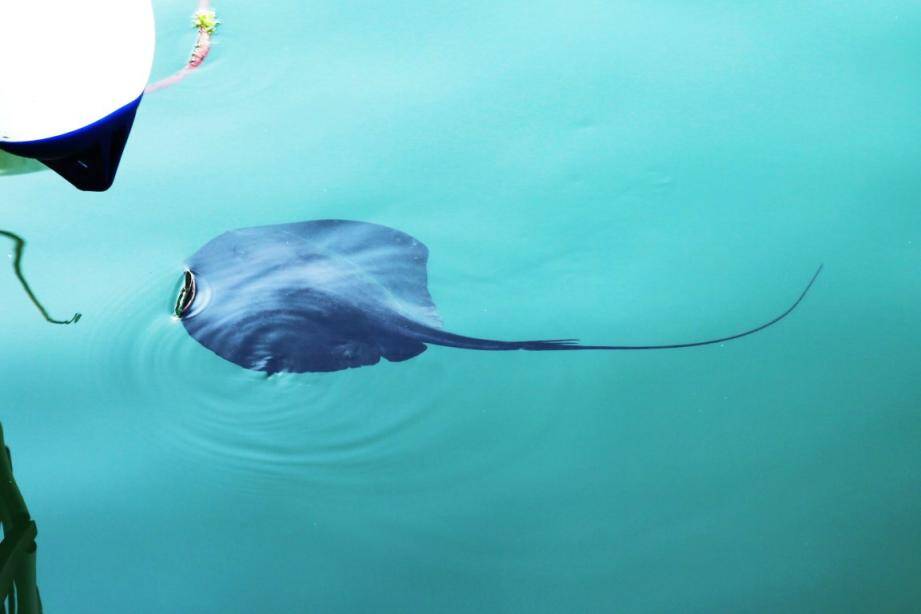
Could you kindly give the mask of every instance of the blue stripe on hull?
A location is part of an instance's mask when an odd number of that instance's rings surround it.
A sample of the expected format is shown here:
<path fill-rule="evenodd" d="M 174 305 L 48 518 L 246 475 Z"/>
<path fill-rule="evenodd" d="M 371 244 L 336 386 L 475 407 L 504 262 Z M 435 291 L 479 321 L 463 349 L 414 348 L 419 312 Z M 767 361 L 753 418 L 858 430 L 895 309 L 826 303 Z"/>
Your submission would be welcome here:
<path fill-rule="evenodd" d="M 80 190 L 93 191 L 106 191 L 112 184 L 142 96 L 94 123 L 66 134 L 39 140 L 23 142 L 0 142 L 0 148 L 15 155 L 37 159 L 66 179 Z"/>

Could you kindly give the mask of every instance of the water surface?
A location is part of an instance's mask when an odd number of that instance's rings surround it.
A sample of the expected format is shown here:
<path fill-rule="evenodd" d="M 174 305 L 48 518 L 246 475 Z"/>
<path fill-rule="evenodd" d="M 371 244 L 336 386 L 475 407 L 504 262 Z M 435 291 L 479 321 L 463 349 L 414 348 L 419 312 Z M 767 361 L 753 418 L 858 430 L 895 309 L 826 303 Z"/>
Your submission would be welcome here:
<path fill-rule="evenodd" d="M 360 2 L 346 5 L 282 1 L 217 5 L 225 24 L 204 67 L 177 86 L 145 98 L 114 189 L 104 194 L 82 194 L 49 172 L 0 177 L 0 224 L 30 239 L 24 269 L 52 314 L 84 314 L 73 327 L 48 326 L 23 296 L 12 274 L 0 275 L 2 422 L 21 486 L 40 528 L 39 579 L 47 612 L 517 612 L 908 611 L 920 598 L 921 431 L 921 210 L 920 7 L 914 2 L 577 2 Z M 652 353 L 488 353 L 434 347 L 412 361 L 329 374 L 265 377 L 223 361 L 190 339 L 171 313 L 185 257 L 226 229 L 331 217 L 385 224 L 417 237 L 431 248 L 430 290 L 449 329 L 481 338 L 579 338 L 588 343 L 656 343 L 723 335 L 767 319 L 789 305 L 820 261 L 827 267 L 811 294 L 790 318 L 763 333 L 724 346 Z M 187 1 L 159 0 L 156 79 L 177 70 L 194 41 Z"/>

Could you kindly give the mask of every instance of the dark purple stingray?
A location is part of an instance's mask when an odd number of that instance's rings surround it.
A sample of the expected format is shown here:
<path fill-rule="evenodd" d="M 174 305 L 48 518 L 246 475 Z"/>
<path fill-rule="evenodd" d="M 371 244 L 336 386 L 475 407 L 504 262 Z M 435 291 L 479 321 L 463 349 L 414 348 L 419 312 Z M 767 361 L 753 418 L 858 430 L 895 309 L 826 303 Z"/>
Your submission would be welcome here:
<path fill-rule="evenodd" d="M 190 258 L 176 312 L 191 336 L 221 357 L 245 368 L 265 372 L 327 372 L 375 364 L 382 358 L 395 362 L 404 361 L 423 353 L 428 344 L 479 350 L 642 350 L 684 348 L 718 343 L 755 333 L 783 319 L 801 302 L 821 270 L 821 266 L 794 303 L 778 317 L 750 330 L 717 339 L 687 343 L 642 346 L 580 345 L 574 340 L 502 341 L 466 337 L 445 331 L 427 287 L 427 247 L 406 233 L 375 224 L 338 220 L 321 220 L 241 229 L 219 235 Z"/>

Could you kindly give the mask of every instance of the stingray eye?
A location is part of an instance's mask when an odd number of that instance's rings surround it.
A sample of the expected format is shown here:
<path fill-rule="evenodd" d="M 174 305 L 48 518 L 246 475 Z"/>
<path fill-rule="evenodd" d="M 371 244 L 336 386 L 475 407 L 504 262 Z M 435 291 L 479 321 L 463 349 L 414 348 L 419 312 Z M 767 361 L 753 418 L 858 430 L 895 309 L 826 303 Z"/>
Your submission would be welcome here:
<path fill-rule="evenodd" d="M 191 271 L 185 270 L 183 282 L 176 303 L 174 311 L 175 316 L 181 318 L 185 313 L 193 302 L 195 295 L 195 277 Z"/>

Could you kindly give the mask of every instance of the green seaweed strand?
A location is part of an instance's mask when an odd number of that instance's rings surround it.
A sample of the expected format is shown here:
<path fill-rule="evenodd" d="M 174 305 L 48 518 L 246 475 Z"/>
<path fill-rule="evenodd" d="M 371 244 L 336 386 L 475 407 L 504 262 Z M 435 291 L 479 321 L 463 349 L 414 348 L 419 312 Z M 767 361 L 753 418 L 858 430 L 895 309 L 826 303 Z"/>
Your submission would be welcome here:
<path fill-rule="evenodd" d="M 65 321 L 53 319 L 34 294 L 24 276 L 21 269 L 21 261 L 26 243 L 24 239 L 14 233 L 0 229 L 0 235 L 4 236 L 10 239 L 14 242 L 13 265 L 14 273 L 31 301 L 49 323 L 64 325 L 75 323 L 82 317 L 80 313 L 76 313 L 71 319 Z"/>

